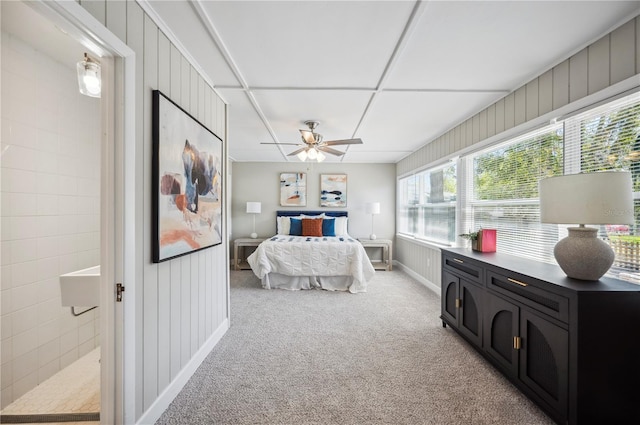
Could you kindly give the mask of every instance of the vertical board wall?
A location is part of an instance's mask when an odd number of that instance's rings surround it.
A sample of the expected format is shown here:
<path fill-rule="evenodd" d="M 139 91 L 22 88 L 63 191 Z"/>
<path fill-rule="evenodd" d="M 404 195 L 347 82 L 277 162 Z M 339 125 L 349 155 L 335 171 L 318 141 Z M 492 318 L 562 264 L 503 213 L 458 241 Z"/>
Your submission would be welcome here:
<path fill-rule="evenodd" d="M 158 89 L 207 127 L 223 140 L 223 175 L 227 174 L 226 117 L 226 104 L 135 1 L 79 1 L 84 8 L 129 46 L 136 54 L 135 144 L 136 158 L 135 181 L 127 182 L 135 186 L 136 198 L 135 205 L 124 206 L 135 209 L 137 258 L 141 261 L 136 270 L 135 295 L 135 324 L 125 322 L 125 326 L 135 326 L 136 339 L 135 390 L 135 421 L 139 420 L 208 340 L 228 328 L 228 261 L 226 233 L 226 219 L 223 223 L 223 244 L 158 264 L 152 263 L 151 219 L 153 212 L 151 199 L 152 187 L 152 90 Z M 227 192 L 223 189 L 223 209 L 226 214 Z"/>
<path fill-rule="evenodd" d="M 515 129 L 519 126 L 524 130 L 529 122 L 548 115 L 605 89 L 614 89 L 616 84 L 623 83 L 624 87 L 640 85 L 640 17 L 636 17 L 572 56 L 432 141 L 397 163 L 397 176 L 404 176 L 424 168 L 444 158 L 470 151 L 490 138 L 499 139 L 501 134 Z M 436 286 L 440 286 L 440 250 L 399 236 L 396 240 L 396 260 Z"/>

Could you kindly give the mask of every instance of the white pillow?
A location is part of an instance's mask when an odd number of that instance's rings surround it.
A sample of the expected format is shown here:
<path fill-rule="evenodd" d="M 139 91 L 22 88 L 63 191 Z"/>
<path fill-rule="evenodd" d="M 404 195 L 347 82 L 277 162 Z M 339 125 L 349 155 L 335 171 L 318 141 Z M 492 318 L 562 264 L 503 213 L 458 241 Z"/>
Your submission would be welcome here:
<path fill-rule="evenodd" d="M 338 236 L 346 236 L 347 234 L 347 217 L 342 216 L 344 217 L 335 217 L 335 235 Z"/>
<path fill-rule="evenodd" d="M 286 216 L 281 216 L 277 217 L 277 234 L 280 235 L 289 235 L 290 231 L 290 217 Z"/>
<path fill-rule="evenodd" d="M 320 219 L 325 218 L 325 213 L 320 213 L 322 214 L 314 215 L 308 215 L 302 214 L 298 217 L 300 218 L 315 219 Z"/>

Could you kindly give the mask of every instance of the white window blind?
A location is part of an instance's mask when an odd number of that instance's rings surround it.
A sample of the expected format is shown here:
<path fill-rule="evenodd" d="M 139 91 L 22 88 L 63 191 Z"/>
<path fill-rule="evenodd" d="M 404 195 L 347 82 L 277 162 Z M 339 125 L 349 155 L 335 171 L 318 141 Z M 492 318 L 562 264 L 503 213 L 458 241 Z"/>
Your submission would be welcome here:
<path fill-rule="evenodd" d="M 457 187 L 456 164 L 448 163 L 444 165 L 423 171 L 399 180 L 399 190 L 398 225 L 399 233 L 442 244 L 450 245 L 455 241 L 456 229 L 456 201 Z"/>
<path fill-rule="evenodd" d="M 565 121 L 565 174 L 586 173 L 609 170 L 631 171 L 634 191 L 636 224 L 630 225 L 613 225 L 600 226 L 599 236 L 611 245 L 616 255 L 614 265 L 608 274 L 623 278 L 640 279 L 640 233 L 639 229 L 640 205 L 640 92 L 571 117 Z"/>
<path fill-rule="evenodd" d="M 491 228 L 497 230 L 497 250 L 547 262 L 553 261 L 553 247 L 558 239 L 558 229 L 540 223 L 538 192 L 538 183 L 541 178 L 563 174 L 563 133 L 561 123 L 543 128 L 474 154 L 465 159 L 465 165 L 469 171 L 466 186 L 467 193 L 461 195 L 466 201 L 467 210 L 461 225 L 462 229 L 474 231 L 480 228 Z"/>
<path fill-rule="evenodd" d="M 599 235 L 613 247 L 617 257 L 609 275 L 640 282 L 640 92 L 631 95 L 568 118 L 558 123 L 504 142 L 464 158 L 461 174 L 465 177 L 460 189 L 461 207 L 464 213 L 459 215 L 461 229 L 476 230 L 480 227 L 497 229 L 497 250 L 547 262 L 554 262 L 553 249 L 557 241 L 567 236 L 567 225 L 541 224 L 539 218 L 538 183 L 541 178 L 555 175 L 612 170 L 631 171 L 633 180 L 636 223 L 630 226 L 620 225 L 601 226 Z"/>

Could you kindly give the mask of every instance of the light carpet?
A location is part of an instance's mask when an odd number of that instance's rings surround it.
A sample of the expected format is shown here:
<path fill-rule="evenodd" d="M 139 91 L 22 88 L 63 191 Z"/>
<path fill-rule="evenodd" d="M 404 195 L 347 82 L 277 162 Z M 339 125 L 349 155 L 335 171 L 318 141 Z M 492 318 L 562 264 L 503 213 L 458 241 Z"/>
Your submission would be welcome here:
<path fill-rule="evenodd" d="M 366 293 L 356 294 L 318 290 L 296 291 L 262 289 L 259 281 L 251 271 L 231 271 L 231 327 L 158 421 L 158 425 L 173 424 L 553 424 L 551 420 L 491 366 L 451 329 L 441 327 L 439 297 L 401 271 L 377 272 Z"/>

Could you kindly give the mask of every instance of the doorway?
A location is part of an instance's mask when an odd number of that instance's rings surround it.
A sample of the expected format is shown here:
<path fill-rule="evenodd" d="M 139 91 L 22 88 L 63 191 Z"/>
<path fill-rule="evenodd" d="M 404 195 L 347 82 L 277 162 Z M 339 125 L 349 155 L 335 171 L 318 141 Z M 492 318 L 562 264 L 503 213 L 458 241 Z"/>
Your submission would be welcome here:
<path fill-rule="evenodd" d="M 2 174 L 0 203 L 2 207 L 1 249 L 2 267 L 2 419 L 2 423 L 33 422 L 99 421 L 106 424 L 122 422 L 122 324 L 122 307 L 117 308 L 112 296 L 113 282 L 124 273 L 117 254 L 122 254 L 122 238 L 117 238 L 114 159 L 117 143 L 115 109 L 117 61 L 98 43 L 88 42 L 81 27 L 73 26 L 68 7 L 42 3 L 2 2 Z M 61 277 L 98 266 L 98 306 L 79 301 L 65 303 Z M 103 97 L 91 98 L 78 94 L 75 65 L 86 54 L 98 58 L 103 68 Z"/>

